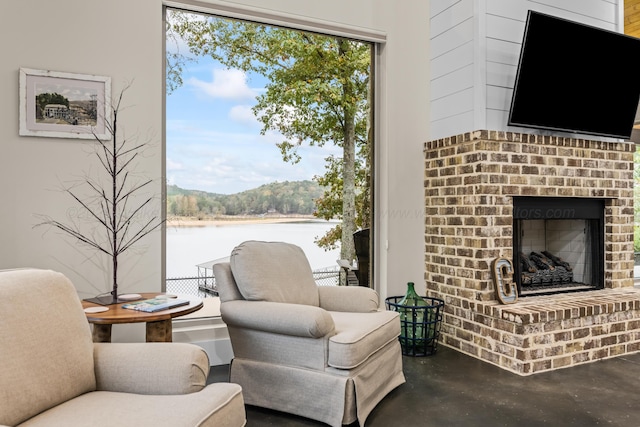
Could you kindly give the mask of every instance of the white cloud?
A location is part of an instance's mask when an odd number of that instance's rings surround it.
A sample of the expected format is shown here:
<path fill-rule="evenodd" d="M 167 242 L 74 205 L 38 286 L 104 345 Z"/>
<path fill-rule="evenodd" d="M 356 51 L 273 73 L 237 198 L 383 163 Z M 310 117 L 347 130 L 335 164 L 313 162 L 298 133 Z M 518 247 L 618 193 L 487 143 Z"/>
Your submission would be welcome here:
<path fill-rule="evenodd" d="M 283 162 L 280 151 L 275 144 L 282 141 L 284 137 L 280 133 L 269 131 L 263 136 L 249 128 L 241 132 L 229 130 L 204 120 L 176 120 L 167 122 L 167 174 L 171 183 L 186 189 L 194 189 L 225 194 L 232 194 L 257 187 L 267 183 L 310 179 L 315 175 L 324 175 L 325 158 L 330 154 L 341 155 L 341 149 L 329 143 L 322 147 L 310 147 L 303 145 L 298 148 L 302 161 L 295 165 Z M 248 108 L 238 106 L 233 113 L 235 119 L 249 119 Z M 182 169 L 168 169 L 180 164 Z M 228 115 L 226 123 L 230 124 L 231 120 Z"/>
<path fill-rule="evenodd" d="M 183 170 L 184 168 L 183 164 L 179 162 L 172 161 L 171 159 L 167 158 L 166 161 L 166 167 L 167 171 L 170 171 Z"/>
<path fill-rule="evenodd" d="M 187 84 L 201 91 L 205 94 L 214 98 L 219 98 L 239 100 L 244 99 L 252 99 L 256 97 L 258 90 L 248 87 L 246 75 L 242 70 L 213 69 L 212 74 L 212 81 L 208 82 L 193 77 L 187 80 Z"/>
<path fill-rule="evenodd" d="M 236 105 L 230 109 L 228 116 L 230 119 L 236 122 L 249 125 L 258 126 L 259 123 L 250 107 L 252 106 L 244 105 Z"/>

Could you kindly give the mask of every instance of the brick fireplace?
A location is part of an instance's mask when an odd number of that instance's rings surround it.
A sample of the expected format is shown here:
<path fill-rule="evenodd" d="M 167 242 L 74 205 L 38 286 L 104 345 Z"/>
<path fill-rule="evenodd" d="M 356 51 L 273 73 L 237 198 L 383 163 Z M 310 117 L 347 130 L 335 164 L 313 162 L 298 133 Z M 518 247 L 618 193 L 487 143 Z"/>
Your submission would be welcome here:
<path fill-rule="evenodd" d="M 640 351 L 640 289 L 634 288 L 633 280 L 633 144 L 481 130 L 425 143 L 425 279 L 428 296 L 445 299 L 445 313 L 442 326 L 442 344 L 522 375 L 528 375 Z M 566 235 L 575 234 L 584 247 L 575 257 L 576 278 L 580 292 L 552 291 L 547 294 L 526 293 L 522 286 L 516 303 L 503 304 L 497 296 L 491 263 L 503 257 L 518 267 L 520 246 L 514 250 L 514 237 L 526 236 L 524 228 L 537 226 L 514 216 L 514 200 L 520 204 L 522 199 L 537 206 L 562 202 L 570 209 L 585 205 L 588 213 L 563 224 Z M 517 267 L 511 280 L 521 277 Z M 560 233 L 552 228 L 547 234 L 555 236 Z M 599 236 L 585 243 L 588 234 Z M 575 241 L 563 246 L 576 246 Z"/>

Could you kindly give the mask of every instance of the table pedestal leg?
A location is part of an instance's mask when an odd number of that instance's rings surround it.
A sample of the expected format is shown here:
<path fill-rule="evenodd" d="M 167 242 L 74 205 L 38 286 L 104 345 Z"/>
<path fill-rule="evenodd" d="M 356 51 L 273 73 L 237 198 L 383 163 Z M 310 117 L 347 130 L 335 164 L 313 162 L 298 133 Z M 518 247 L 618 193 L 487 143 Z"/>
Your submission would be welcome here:
<path fill-rule="evenodd" d="M 147 322 L 146 325 L 146 342 L 172 342 L 172 322 L 170 319 L 161 321 Z"/>
<path fill-rule="evenodd" d="M 111 338 L 112 324 L 93 324 L 93 329 L 92 334 L 93 338 L 93 342 L 111 342 Z"/>

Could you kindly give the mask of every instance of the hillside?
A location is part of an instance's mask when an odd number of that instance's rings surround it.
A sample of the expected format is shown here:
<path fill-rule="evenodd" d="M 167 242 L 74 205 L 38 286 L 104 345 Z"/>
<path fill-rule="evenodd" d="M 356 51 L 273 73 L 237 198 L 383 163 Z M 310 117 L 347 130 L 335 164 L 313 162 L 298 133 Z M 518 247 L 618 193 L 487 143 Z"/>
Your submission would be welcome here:
<path fill-rule="evenodd" d="M 315 200 L 321 197 L 324 189 L 314 181 L 306 180 L 304 181 L 294 181 L 276 182 L 263 185 L 257 188 L 230 195 L 210 193 L 204 191 L 183 189 L 174 185 L 167 185 L 167 216 L 173 216 L 206 218 L 221 215 L 258 215 L 273 214 L 296 215 L 312 215 L 316 209 Z"/>

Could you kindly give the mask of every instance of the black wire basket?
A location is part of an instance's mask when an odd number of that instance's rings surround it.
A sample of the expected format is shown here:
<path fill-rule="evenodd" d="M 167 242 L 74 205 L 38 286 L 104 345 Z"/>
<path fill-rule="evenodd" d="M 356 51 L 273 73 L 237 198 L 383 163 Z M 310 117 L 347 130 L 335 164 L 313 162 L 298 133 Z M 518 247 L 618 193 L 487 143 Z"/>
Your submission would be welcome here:
<path fill-rule="evenodd" d="M 400 312 L 401 333 L 399 338 L 403 355 L 418 357 L 436 354 L 443 314 L 444 302 L 442 299 L 427 297 L 422 297 L 426 304 L 422 306 L 404 305 L 398 304 L 405 296 L 395 296 L 386 298 L 385 302 L 388 310 Z"/>

